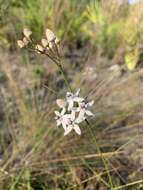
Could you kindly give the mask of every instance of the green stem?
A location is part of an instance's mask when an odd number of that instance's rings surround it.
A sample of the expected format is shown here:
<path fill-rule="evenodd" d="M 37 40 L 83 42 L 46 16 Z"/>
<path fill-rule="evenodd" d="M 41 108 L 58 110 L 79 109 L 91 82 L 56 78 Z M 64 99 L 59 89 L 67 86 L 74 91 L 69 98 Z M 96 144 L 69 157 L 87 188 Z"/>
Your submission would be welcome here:
<path fill-rule="evenodd" d="M 110 185 L 110 188 L 113 189 L 113 185 L 112 180 L 110 173 L 110 170 L 109 172 L 106 160 L 103 155 L 98 144 L 96 139 L 95 136 L 94 137 L 92 130 L 91 132 L 91 127 L 90 123 L 86 120 L 87 125 L 89 126 L 89 130 L 95 144 L 97 151 L 101 156 L 102 161 L 107 172 L 108 177 Z"/>
<path fill-rule="evenodd" d="M 58 66 L 60 70 L 60 71 L 63 76 L 65 83 L 70 91 L 72 92 L 72 89 L 68 81 L 67 75 L 66 75 L 62 66 L 60 62 L 60 64 Z"/>
<path fill-rule="evenodd" d="M 66 85 L 70 91 L 70 92 L 74 92 L 73 91 L 68 81 L 67 75 L 66 75 L 64 70 L 62 66 L 61 60 L 60 56 L 58 60 L 53 58 L 51 55 L 47 54 L 46 54 L 57 66 L 59 69 L 62 75 Z"/>

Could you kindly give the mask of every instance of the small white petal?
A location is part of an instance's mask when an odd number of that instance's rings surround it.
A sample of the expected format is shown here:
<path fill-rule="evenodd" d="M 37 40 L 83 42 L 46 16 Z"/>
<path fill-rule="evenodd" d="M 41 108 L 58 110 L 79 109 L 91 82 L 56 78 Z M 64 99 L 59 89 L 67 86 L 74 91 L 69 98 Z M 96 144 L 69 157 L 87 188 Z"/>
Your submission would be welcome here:
<path fill-rule="evenodd" d="M 94 116 L 94 115 L 91 111 L 87 110 L 84 112 L 89 116 Z"/>
<path fill-rule="evenodd" d="M 64 115 L 66 111 L 64 107 L 61 112 L 61 115 Z"/>
<path fill-rule="evenodd" d="M 94 100 L 87 103 L 88 106 L 92 106 L 94 104 Z"/>
<path fill-rule="evenodd" d="M 69 125 L 71 122 L 70 116 L 71 118 L 70 114 L 65 114 L 67 115 L 63 115 L 62 118 L 62 122 L 66 124 L 67 125 Z"/>
<path fill-rule="evenodd" d="M 62 125 L 65 131 L 67 130 L 67 128 L 66 123 L 62 122 Z"/>
<path fill-rule="evenodd" d="M 67 127 L 64 133 L 64 135 L 65 135 L 69 134 L 72 130 L 73 129 L 72 125 L 71 125 Z"/>
<path fill-rule="evenodd" d="M 74 93 L 68 92 L 67 91 L 66 96 L 67 101 L 71 100 L 72 96 L 73 98 L 73 94 Z"/>
<path fill-rule="evenodd" d="M 75 122 L 78 123 L 80 123 L 86 119 L 85 114 L 85 109 L 84 109 L 80 111 L 78 117 L 77 117 Z"/>
<path fill-rule="evenodd" d="M 83 108 L 84 109 L 80 109 L 79 116 L 82 117 L 85 115 L 86 110 Z"/>
<path fill-rule="evenodd" d="M 81 135 L 81 131 L 78 125 L 75 124 L 73 128 L 78 135 Z"/>
<path fill-rule="evenodd" d="M 57 126 L 60 126 L 61 125 L 61 121 L 59 120 L 57 120 Z"/>
<path fill-rule="evenodd" d="M 70 115 L 72 117 L 70 117 L 73 122 L 75 118 L 75 111 L 73 109 Z"/>
<path fill-rule="evenodd" d="M 78 118 L 76 119 L 76 123 L 80 123 L 86 119 L 85 114 L 79 114 Z"/>
<path fill-rule="evenodd" d="M 81 108 L 79 107 L 73 107 L 71 111 L 78 112 L 80 112 Z"/>
<path fill-rule="evenodd" d="M 80 92 L 80 87 L 75 94 L 77 96 L 78 96 Z"/>
<path fill-rule="evenodd" d="M 68 111 L 72 110 L 74 104 L 72 100 L 67 102 L 70 104 L 69 105 L 68 107 Z"/>
<path fill-rule="evenodd" d="M 76 102 L 80 102 L 79 103 L 83 101 L 84 99 L 85 98 L 78 97 L 74 97 L 74 101 Z"/>
<path fill-rule="evenodd" d="M 60 113 L 57 111 L 55 111 L 55 114 L 58 116 L 60 116 Z"/>

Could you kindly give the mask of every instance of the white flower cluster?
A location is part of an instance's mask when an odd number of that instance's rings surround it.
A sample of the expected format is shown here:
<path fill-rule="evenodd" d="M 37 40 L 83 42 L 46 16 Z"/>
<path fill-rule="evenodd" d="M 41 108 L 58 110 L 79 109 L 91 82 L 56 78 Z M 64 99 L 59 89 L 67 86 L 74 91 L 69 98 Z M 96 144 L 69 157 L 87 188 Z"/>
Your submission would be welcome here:
<path fill-rule="evenodd" d="M 55 35 L 50 29 L 46 29 L 45 34 L 45 38 L 42 38 L 41 40 L 41 44 L 37 44 L 36 47 L 36 51 L 37 49 L 39 53 L 42 53 L 52 49 L 56 51 L 57 51 L 57 45 L 59 44 L 59 40 Z"/>
<path fill-rule="evenodd" d="M 17 43 L 20 48 L 23 48 L 27 46 L 31 41 L 30 35 L 31 36 L 32 35 L 32 31 L 30 29 L 26 28 L 24 28 L 23 31 L 23 35 L 24 35 L 23 39 L 17 41 Z"/>
<path fill-rule="evenodd" d="M 61 109 L 60 113 L 59 111 L 55 111 L 55 119 L 57 123 L 57 126 L 63 125 L 62 126 L 64 129 L 64 135 L 66 135 L 70 133 L 73 129 L 78 135 L 81 135 L 81 131 L 79 125 L 79 124 L 87 118 L 87 116 L 91 116 L 95 115 L 88 109 L 94 104 L 94 101 L 92 101 L 88 102 L 86 98 L 79 97 L 79 95 L 80 89 L 78 89 L 76 93 L 67 92 L 66 96 L 66 100 L 58 99 L 57 100 L 57 104 Z"/>
<path fill-rule="evenodd" d="M 59 40 L 56 36 L 51 30 L 47 28 L 45 31 L 45 33 L 44 38 L 42 38 L 40 43 L 35 43 L 35 41 L 32 37 L 32 31 L 30 29 L 26 28 L 24 28 L 22 33 L 24 37 L 22 39 L 18 40 L 17 41 L 18 46 L 21 48 L 26 48 L 41 54 L 45 54 L 46 55 L 50 58 L 52 58 L 52 60 L 58 57 L 59 57 L 59 45 L 60 41 Z"/>

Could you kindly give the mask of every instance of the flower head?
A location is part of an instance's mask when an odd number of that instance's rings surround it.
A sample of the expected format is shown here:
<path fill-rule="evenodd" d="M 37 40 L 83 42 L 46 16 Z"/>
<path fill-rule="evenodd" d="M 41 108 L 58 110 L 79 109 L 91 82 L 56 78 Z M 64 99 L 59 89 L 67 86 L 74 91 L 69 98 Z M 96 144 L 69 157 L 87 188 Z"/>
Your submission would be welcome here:
<path fill-rule="evenodd" d="M 46 37 L 48 41 L 48 42 L 52 42 L 55 41 L 56 37 L 55 35 L 50 29 L 46 29 Z"/>
<path fill-rule="evenodd" d="M 81 135 L 81 128 L 80 130 L 79 124 L 85 120 L 89 116 L 93 116 L 94 114 L 90 111 L 90 107 L 93 105 L 94 101 L 87 102 L 87 98 L 83 98 L 79 96 L 80 89 L 79 89 L 75 92 L 77 93 L 67 92 L 66 96 L 66 100 L 61 99 L 57 99 L 56 101 L 57 105 L 63 110 L 61 112 L 55 111 L 56 117 L 55 117 L 57 124 L 57 126 L 62 125 L 62 126 L 64 129 L 64 135 L 66 135 L 70 133 L 73 129 L 78 135 Z"/>

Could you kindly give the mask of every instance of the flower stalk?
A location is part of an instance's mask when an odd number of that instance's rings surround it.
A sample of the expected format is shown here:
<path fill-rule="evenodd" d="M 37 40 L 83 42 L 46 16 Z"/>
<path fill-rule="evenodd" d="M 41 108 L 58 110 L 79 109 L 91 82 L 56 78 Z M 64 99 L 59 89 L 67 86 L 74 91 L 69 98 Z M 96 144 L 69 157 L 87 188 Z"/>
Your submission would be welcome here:
<path fill-rule="evenodd" d="M 55 35 L 50 29 L 46 29 L 44 38 L 42 38 L 40 43 L 36 44 L 34 40 L 32 38 L 32 32 L 29 28 L 24 28 L 23 33 L 23 38 L 17 41 L 19 47 L 22 48 L 26 48 L 37 53 L 46 55 L 49 58 L 56 64 L 63 77 L 65 84 L 67 87 L 69 91 L 66 95 L 66 99 L 65 106 L 63 107 L 59 106 L 59 102 L 58 100 L 58 105 L 60 108 L 60 113 L 59 111 L 55 111 L 56 117 L 55 117 L 57 124 L 57 126 L 61 125 L 63 127 L 64 131 L 64 135 L 65 135 L 69 134 L 73 129 L 79 136 L 81 133 L 81 131 L 79 127 L 79 123 L 80 123 L 86 119 L 87 119 L 87 116 L 93 116 L 93 114 L 90 110 L 90 107 L 93 105 L 94 101 L 89 102 L 88 103 L 87 98 L 83 98 L 79 96 L 80 89 L 79 91 L 78 89 L 76 93 L 74 93 L 70 84 L 67 76 L 63 67 L 61 57 L 59 51 L 59 41 L 57 37 Z"/>

